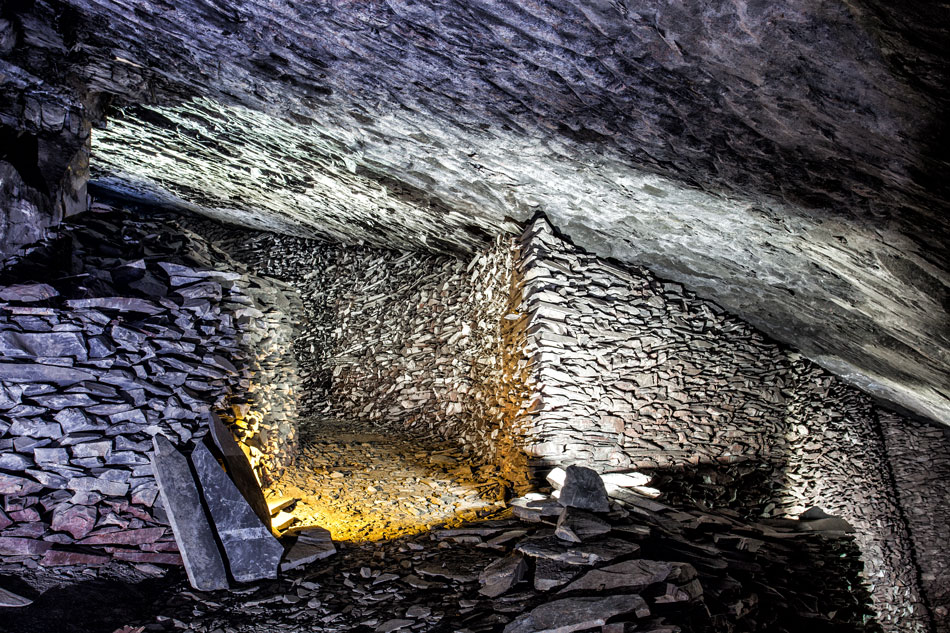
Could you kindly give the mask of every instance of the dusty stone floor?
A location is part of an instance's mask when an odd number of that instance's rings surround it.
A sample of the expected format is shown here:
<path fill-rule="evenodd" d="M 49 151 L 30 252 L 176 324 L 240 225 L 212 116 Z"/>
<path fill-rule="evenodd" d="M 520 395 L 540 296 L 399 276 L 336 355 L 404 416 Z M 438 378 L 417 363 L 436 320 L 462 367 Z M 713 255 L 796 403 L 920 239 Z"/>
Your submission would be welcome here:
<path fill-rule="evenodd" d="M 303 426 L 301 447 L 294 464 L 265 494 L 269 501 L 287 497 L 299 500 L 287 510 L 297 519 L 290 529 L 314 526 L 327 528 L 336 542 L 381 541 L 420 533 L 438 525 L 452 525 L 489 516 L 504 509 L 505 483 L 497 478 L 494 466 L 473 469 L 455 445 L 430 438 L 386 435 L 368 424 L 348 421 L 312 420 Z"/>

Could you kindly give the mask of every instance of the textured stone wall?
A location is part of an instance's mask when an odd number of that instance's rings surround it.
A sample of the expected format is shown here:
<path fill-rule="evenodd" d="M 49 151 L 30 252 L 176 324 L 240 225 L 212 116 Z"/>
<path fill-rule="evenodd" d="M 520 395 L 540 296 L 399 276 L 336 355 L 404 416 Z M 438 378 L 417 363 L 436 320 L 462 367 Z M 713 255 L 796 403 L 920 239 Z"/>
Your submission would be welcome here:
<path fill-rule="evenodd" d="M 261 274 L 280 276 L 299 289 L 302 300 L 301 333 L 296 343 L 297 364 L 303 380 L 302 411 L 314 417 L 369 421 L 386 428 L 434 433 L 461 443 L 477 462 L 497 464 L 511 481 L 522 484 L 525 468 L 519 447 L 527 397 L 528 364 L 524 356 L 524 319 L 514 310 L 519 304 L 519 280 L 513 264 L 517 254 L 512 238 L 499 238 L 492 247 L 466 259 L 412 252 L 338 245 L 277 235 L 242 231 L 212 223 L 194 223 L 196 228 Z"/>
<path fill-rule="evenodd" d="M 100 204 L 76 224 L 62 225 L 56 237 L 38 246 L 28 257 L 8 259 L 0 273 L 0 433 L 0 553 L 14 560 L 40 557 L 43 565 L 104 563 L 111 557 L 132 561 L 174 563 L 179 560 L 147 455 L 157 433 L 180 445 L 205 433 L 204 414 L 211 409 L 231 413 L 252 454 L 258 449 L 268 457 L 255 461 L 262 479 L 277 472 L 293 452 L 294 383 L 292 350 L 294 293 L 278 282 L 251 275 L 198 237 L 176 226 L 171 218 L 135 219 Z"/>
<path fill-rule="evenodd" d="M 815 504 L 853 524 L 880 621 L 888 631 L 925 631 L 928 622 L 912 553 L 912 542 L 890 479 L 872 402 L 801 356 L 771 342 L 747 324 L 644 269 L 623 267 L 583 252 L 555 233 L 542 217 L 527 227 L 523 237 L 524 307 L 528 314 L 528 350 L 538 390 L 534 398 L 526 448 L 537 473 L 553 465 L 582 464 L 604 471 L 647 469 L 665 484 L 687 478 L 676 501 L 696 501 L 757 517 L 795 516 Z"/>
<path fill-rule="evenodd" d="M 947 546 L 950 541 L 950 437 L 947 431 L 915 420 L 902 419 L 890 412 L 878 410 L 888 460 L 892 470 L 901 506 L 914 544 L 916 561 L 920 568 L 923 592 L 928 601 L 937 633 L 950 632 L 950 551 Z"/>

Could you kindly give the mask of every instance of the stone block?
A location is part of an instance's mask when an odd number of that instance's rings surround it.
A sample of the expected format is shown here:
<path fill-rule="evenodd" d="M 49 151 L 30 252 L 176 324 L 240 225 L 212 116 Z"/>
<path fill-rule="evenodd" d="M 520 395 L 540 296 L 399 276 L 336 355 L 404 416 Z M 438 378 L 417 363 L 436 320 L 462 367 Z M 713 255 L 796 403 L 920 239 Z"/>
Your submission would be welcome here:
<path fill-rule="evenodd" d="M 82 505 L 61 504 L 53 513 L 51 525 L 53 530 L 67 532 L 72 535 L 74 539 L 80 539 L 87 535 L 96 525 L 97 513 L 95 508 Z"/>
<path fill-rule="evenodd" d="M 199 491 L 186 457 L 175 448 L 168 439 L 161 435 L 156 435 L 153 439 L 152 465 L 165 508 L 191 585 L 196 589 L 204 591 L 228 588 L 227 574 L 224 562 L 215 542 L 215 535 L 203 508 Z"/>
<path fill-rule="evenodd" d="M 609 512 L 608 498 L 604 484 L 599 474 L 590 468 L 573 465 L 567 468 L 564 480 L 564 484 L 560 492 L 559 501 L 561 505 L 596 512 Z"/>
<path fill-rule="evenodd" d="M 284 552 L 283 547 L 272 534 L 269 526 L 263 523 L 219 464 L 205 443 L 201 442 L 195 448 L 191 457 L 203 496 L 211 515 L 212 523 L 223 546 L 227 563 L 233 577 L 240 582 L 247 582 L 264 578 L 276 578 L 279 564 Z"/>

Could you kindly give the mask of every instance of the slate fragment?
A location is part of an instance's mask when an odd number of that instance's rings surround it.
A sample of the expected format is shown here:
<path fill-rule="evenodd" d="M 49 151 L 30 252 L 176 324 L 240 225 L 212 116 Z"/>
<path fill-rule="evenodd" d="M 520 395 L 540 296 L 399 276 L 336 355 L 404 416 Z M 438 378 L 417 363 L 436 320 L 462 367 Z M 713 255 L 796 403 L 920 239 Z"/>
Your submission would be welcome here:
<path fill-rule="evenodd" d="M 573 465 L 567 468 L 565 473 L 564 484 L 560 492 L 559 501 L 563 506 L 598 512 L 609 512 L 609 504 L 605 487 L 600 475 L 595 471 L 589 468 Z"/>
<path fill-rule="evenodd" d="M 190 582 L 195 589 L 206 591 L 228 588 L 227 574 L 224 563 L 216 545 L 213 531 L 203 509 L 199 492 L 185 456 L 176 449 L 166 437 L 157 434 L 153 439 L 154 449 L 150 456 L 152 465 L 165 508 Z"/>
<path fill-rule="evenodd" d="M 276 578 L 279 562 L 284 553 L 283 545 L 272 535 L 269 526 L 263 523 L 221 467 L 204 442 L 199 442 L 192 453 L 191 457 L 205 501 L 210 512 L 213 526 L 223 546 L 227 564 L 234 579 L 240 582 L 248 582 L 264 578 Z"/>
<path fill-rule="evenodd" d="M 207 413 L 206 420 L 215 446 L 223 458 L 228 474 L 238 489 L 264 525 L 271 527 L 271 513 L 260 485 L 245 454 L 234 439 L 231 432 L 215 413 Z"/>
<path fill-rule="evenodd" d="M 504 633 L 568 633 L 603 626 L 608 619 L 617 615 L 633 613 L 638 617 L 647 617 L 651 613 L 645 601 L 637 594 L 605 596 L 603 597 L 580 597 L 557 600 L 538 606 L 529 613 L 519 617 L 504 628 Z"/>

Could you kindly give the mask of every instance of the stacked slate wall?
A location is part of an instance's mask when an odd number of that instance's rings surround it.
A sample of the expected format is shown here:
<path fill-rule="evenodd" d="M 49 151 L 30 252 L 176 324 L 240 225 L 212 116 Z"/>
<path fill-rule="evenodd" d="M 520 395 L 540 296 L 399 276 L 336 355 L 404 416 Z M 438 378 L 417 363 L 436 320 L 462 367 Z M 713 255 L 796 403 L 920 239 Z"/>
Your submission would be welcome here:
<path fill-rule="evenodd" d="M 915 420 L 907 419 L 890 412 L 878 410 L 886 451 L 903 511 L 915 548 L 915 556 L 921 571 L 922 588 L 931 610 L 937 633 L 950 633 L 950 515 L 950 431 Z"/>
<path fill-rule="evenodd" d="M 9 259 L 0 274 L 0 491 L 0 552 L 6 562 L 37 558 L 46 565 L 106 562 L 110 557 L 141 562 L 176 563 L 179 559 L 147 455 L 157 433 L 180 445 L 206 432 L 205 411 L 242 412 L 249 441 L 273 460 L 257 463 L 265 477 L 293 455 L 293 426 L 283 421 L 294 416 L 294 375 L 291 348 L 294 293 L 279 283 L 250 275 L 193 234 L 160 217 L 133 220 L 100 204 L 94 213 L 80 216 L 80 222 L 61 225 L 58 236 L 36 249 L 29 257 Z"/>
<path fill-rule="evenodd" d="M 670 500 L 725 508 L 753 517 L 777 517 L 800 512 L 815 504 L 853 524 L 881 622 L 888 631 L 925 631 L 927 624 L 910 539 L 890 477 L 873 407 L 868 398 L 797 355 L 769 341 L 750 326 L 673 284 L 663 282 L 644 269 L 619 266 L 576 249 L 540 218 L 528 226 L 522 238 L 525 309 L 528 315 L 528 352 L 537 386 L 525 448 L 536 475 L 555 465 L 584 464 L 605 472 L 644 468 L 654 473 L 657 487 L 672 492 Z"/>
<path fill-rule="evenodd" d="M 528 365 L 524 355 L 525 319 L 518 313 L 520 281 L 514 265 L 517 254 L 513 238 L 500 238 L 490 247 L 465 259 L 439 255 L 333 244 L 266 233 L 256 233 L 195 220 L 193 227 L 259 273 L 279 277 L 299 288 L 304 305 L 296 360 L 304 383 L 302 410 L 315 418 L 372 421 L 385 428 L 433 433 L 460 443 L 476 462 L 497 464 L 511 481 L 522 484 L 525 468 L 519 433 L 528 400 Z"/>

